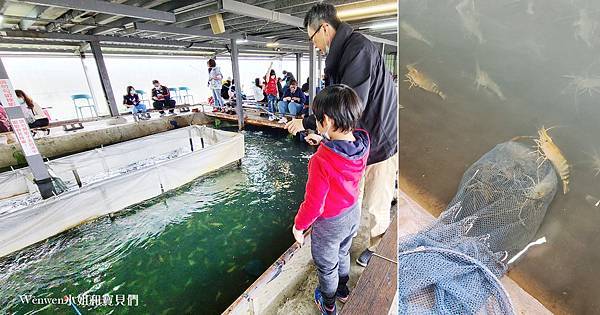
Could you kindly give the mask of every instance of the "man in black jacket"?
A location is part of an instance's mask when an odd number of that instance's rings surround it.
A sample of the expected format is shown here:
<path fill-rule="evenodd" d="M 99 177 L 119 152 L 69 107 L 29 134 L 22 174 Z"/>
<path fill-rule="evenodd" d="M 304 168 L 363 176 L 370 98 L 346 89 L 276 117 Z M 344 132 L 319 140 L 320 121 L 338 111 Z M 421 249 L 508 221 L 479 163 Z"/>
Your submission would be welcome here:
<path fill-rule="evenodd" d="M 344 84 L 353 88 L 362 100 L 363 112 L 358 125 L 369 133 L 371 141 L 371 148 L 364 180 L 361 226 L 368 227 L 370 234 L 370 245 L 357 260 L 358 265 L 366 266 L 372 254 L 390 223 L 390 209 L 394 194 L 397 171 L 397 94 L 391 73 L 386 70 L 379 49 L 366 37 L 356 32 L 347 24 L 340 21 L 334 6 L 329 4 L 316 4 L 305 15 L 304 25 L 307 29 L 309 38 L 320 51 L 327 56 L 325 66 L 326 85 L 335 84 Z M 293 120 L 286 125 L 287 129 L 294 134 L 305 129 L 317 130 L 314 116 L 307 116 L 303 120 L 297 119 Z"/>

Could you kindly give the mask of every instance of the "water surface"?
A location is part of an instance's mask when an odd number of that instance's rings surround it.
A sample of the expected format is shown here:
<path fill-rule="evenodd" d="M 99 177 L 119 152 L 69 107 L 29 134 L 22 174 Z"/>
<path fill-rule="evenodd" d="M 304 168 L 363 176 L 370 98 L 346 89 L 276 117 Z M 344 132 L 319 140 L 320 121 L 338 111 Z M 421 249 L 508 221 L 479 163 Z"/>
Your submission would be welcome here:
<path fill-rule="evenodd" d="M 118 214 L 114 221 L 104 217 L 32 246 L 0 261 L 0 313 L 14 312 L 20 314 L 67 314 L 75 312 L 69 305 L 42 306 L 22 303 L 19 295 L 59 298 L 68 295 L 112 295 L 112 306 L 77 306 L 85 314 L 219 314 L 245 290 L 293 241 L 290 230 L 293 218 L 304 193 L 307 162 L 312 150 L 281 133 L 252 130 L 245 133 L 246 155 L 240 167 L 233 165 L 204 176 L 178 189 L 129 208 Z M 124 299 L 124 305 L 116 305 L 117 294 Z"/>

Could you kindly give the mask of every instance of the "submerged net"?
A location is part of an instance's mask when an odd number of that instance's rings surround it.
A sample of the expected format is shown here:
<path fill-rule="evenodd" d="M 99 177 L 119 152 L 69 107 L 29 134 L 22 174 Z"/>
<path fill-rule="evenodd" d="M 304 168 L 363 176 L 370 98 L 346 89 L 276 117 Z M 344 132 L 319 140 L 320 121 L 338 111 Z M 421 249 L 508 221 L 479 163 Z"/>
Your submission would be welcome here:
<path fill-rule="evenodd" d="M 499 280 L 506 272 L 508 267 L 535 235 L 557 190 L 557 175 L 549 161 L 543 161 L 539 155 L 525 145 L 514 142 L 507 142 L 498 145 L 478 160 L 465 172 L 456 195 L 438 219 L 421 232 L 399 240 L 399 313 L 404 314 L 513 314 L 512 305 Z"/>

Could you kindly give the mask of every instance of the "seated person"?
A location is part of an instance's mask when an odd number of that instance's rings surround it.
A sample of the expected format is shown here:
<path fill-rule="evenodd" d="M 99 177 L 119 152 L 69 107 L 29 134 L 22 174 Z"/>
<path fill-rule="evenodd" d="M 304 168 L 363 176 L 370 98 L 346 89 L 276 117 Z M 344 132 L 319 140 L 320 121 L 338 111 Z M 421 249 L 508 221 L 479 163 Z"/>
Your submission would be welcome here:
<path fill-rule="evenodd" d="M 126 107 L 130 108 L 135 120 L 140 119 L 145 120 L 150 118 L 150 116 L 147 112 L 146 106 L 142 103 L 141 103 L 138 95 L 135 90 L 132 86 L 128 86 L 126 95 L 124 95 L 123 99 L 123 103 Z"/>
<path fill-rule="evenodd" d="M 45 115 L 42 108 L 29 97 L 24 91 L 20 90 L 14 90 L 17 97 L 17 100 L 24 112 L 25 118 L 30 128 L 38 128 L 45 127 L 49 125 L 49 119 Z"/>
<path fill-rule="evenodd" d="M 154 100 L 153 105 L 154 109 L 159 110 L 160 115 L 162 118 L 165 114 L 163 109 L 168 107 L 170 115 L 175 115 L 174 111 L 175 105 L 175 100 L 171 99 L 169 89 L 165 86 L 161 85 L 158 80 L 153 80 L 152 82 L 154 86 L 152 90 L 152 99 Z"/>
<path fill-rule="evenodd" d="M 309 85 L 308 83 L 304 83 L 302 87 L 302 92 L 304 93 L 305 99 L 303 108 L 300 114 L 300 115 L 307 116 L 309 113 Z"/>
<path fill-rule="evenodd" d="M 229 90 L 231 85 L 231 81 L 232 80 L 228 79 L 222 83 L 221 94 L 221 96 L 225 102 L 226 101 L 229 100 Z"/>
<path fill-rule="evenodd" d="M 282 114 L 290 113 L 293 116 L 297 116 L 303 110 L 305 100 L 305 96 L 303 92 L 298 88 L 298 84 L 296 80 L 292 80 L 289 87 L 285 92 L 282 99 L 279 103 L 279 112 Z"/>
<path fill-rule="evenodd" d="M 253 92 L 254 98 L 256 102 L 263 102 L 265 98 L 265 95 L 263 91 L 263 87 L 259 78 L 255 78 L 255 80 L 253 88 Z"/>
<path fill-rule="evenodd" d="M 282 78 L 278 77 L 280 78 L 277 78 L 277 87 L 278 99 L 281 100 L 283 99 L 285 91 L 284 90 L 282 83 Z"/>

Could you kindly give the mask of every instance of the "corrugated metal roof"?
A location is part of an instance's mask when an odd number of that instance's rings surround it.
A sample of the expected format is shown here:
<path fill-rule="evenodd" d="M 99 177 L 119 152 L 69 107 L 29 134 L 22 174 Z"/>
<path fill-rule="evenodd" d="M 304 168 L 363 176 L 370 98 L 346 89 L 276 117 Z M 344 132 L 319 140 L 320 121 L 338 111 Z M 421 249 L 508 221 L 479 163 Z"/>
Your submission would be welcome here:
<path fill-rule="evenodd" d="M 138 18 L 64 8 L 43 6 L 26 3 L 0 0 L 0 14 L 4 17 L 0 25 L 0 29 L 9 33 L 13 31 L 35 31 L 35 36 L 42 37 L 49 33 L 58 33 L 66 35 L 59 40 L 65 41 L 69 35 L 105 35 L 126 38 L 131 44 L 142 39 L 151 40 L 166 40 L 180 42 L 182 46 L 190 46 L 194 43 L 209 44 L 223 47 L 219 49 L 213 47 L 205 50 L 215 52 L 223 49 L 231 41 L 227 38 L 218 39 L 189 35 L 134 30 L 133 23 L 138 22 L 179 27 L 191 30 L 210 30 L 209 16 L 221 12 L 226 30 L 231 33 L 268 38 L 274 41 L 281 40 L 296 41 L 309 47 L 306 31 L 297 27 L 227 12 L 223 12 L 219 8 L 217 0 L 194 1 L 188 0 L 171 1 L 165 0 L 113 0 L 108 2 L 173 13 L 176 21 L 171 23 L 145 20 Z M 291 15 L 302 19 L 311 6 L 320 1 L 310 0 L 248 0 L 243 3 Z M 389 29 L 361 29 L 361 32 L 396 42 L 396 27 Z M 363 28 L 378 21 L 386 21 L 397 19 L 396 15 L 361 21 L 354 21 L 349 24 L 356 28 Z M 4 36 L 4 40 L 0 41 L 0 48 L 15 48 L 15 44 L 7 42 L 8 37 Z M 283 46 L 279 49 L 267 48 L 273 53 L 295 51 L 299 48 L 289 49 Z M 55 44 L 48 38 L 40 38 L 40 48 Z M 337 5 L 362 1 L 335 0 L 327 2 Z M 15 39 L 30 37 L 30 33 L 20 32 L 21 37 L 9 37 Z M 30 43 L 19 47 L 36 48 L 35 43 Z M 84 41 L 79 37 L 73 37 L 75 41 Z"/>

